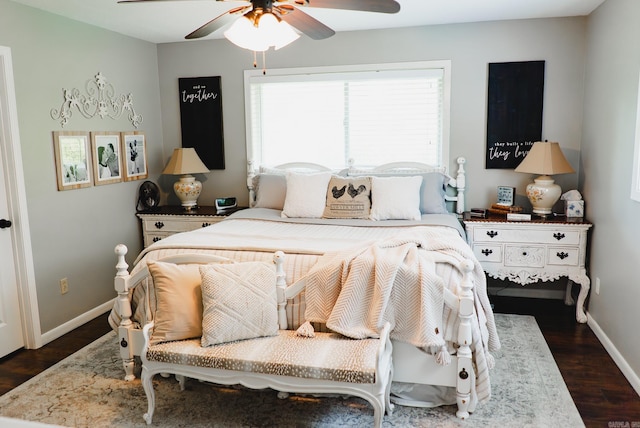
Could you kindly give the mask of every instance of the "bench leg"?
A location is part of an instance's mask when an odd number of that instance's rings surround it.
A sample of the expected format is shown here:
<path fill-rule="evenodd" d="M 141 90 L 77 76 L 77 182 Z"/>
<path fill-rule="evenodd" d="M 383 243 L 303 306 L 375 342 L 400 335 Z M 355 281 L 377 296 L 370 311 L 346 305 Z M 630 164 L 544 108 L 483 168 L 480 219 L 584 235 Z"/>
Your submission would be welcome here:
<path fill-rule="evenodd" d="M 155 393 L 152 382 L 153 374 L 150 374 L 143 365 L 141 377 L 141 382 L 147 398 L 148 404 L 147 414 L 146 412 L 143 417 L 147 424 L 151 426 L 153 414 L 155 409 Z"/>
<path fill-rule="evenodd" d="M 387 415 L 391 415 L 393 411 L 394 407 L 393 403 L 391 403 L 390 396 L 390 392 L 392 384 L 393 374 L 393 366 L 391 366 L 389 378 L 387 385 L 385 389 L 385 395 L 384 399 L 385 407 L 385 412 Z"/>

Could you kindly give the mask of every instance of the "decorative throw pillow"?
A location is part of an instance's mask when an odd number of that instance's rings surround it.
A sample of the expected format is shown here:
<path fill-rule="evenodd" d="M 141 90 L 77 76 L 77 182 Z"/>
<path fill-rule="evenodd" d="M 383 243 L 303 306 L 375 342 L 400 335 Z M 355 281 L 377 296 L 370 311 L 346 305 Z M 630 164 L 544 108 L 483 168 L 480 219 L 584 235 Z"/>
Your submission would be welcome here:
<path fill-rule="evenodd" d="M 420 194 L 420 209 L 422 214 L 444 214 L 448 213 L 445 198 L 445 175 L 439 172 L 428 173 L 422 174 L 423 179 Z"/>
<path fill-rule="evenodd" d="M 288 172 L 286 178 L 286 196 L 284 206 L 282 213 L 282 217 L 321 218 L 325 209 L 327 187 L 331 176 L 331 172 L 325 172 L 309 174 L 303 174 L 292 172 Z"/>
<path fill-rule="evenodd" d="M 200 264 L 177 264 L 155 261 L 147 264 L 152 277 L 156 296 L 157 307 L 154 319 L 155 323 L 150 340 L 152 345 L 167 341 L 182 340 L 202 336 L 202 318 L 203 308 L 202 304 Z"/>
<path fill-rule="evenodd" d="M 257 178 L 255 187 L 256 195 L 255 208 L 268 208 L 282 210 L 284 206 L 285 199 L 287 191 L 286 178 L 284 174 L 260 174 Z"/>
<path fill-rule="evenodd" d="M 274 265 L 263 262 L 246 262 L 233 264 L 201 266 L 200 273 L 202 280 L 202 292 L 204 311 L 203 316 L 201 345 L 206 346 L 244 339 L 276 335 L 279 327 L 277 310 L 276 277 Z"/>
<path fill-rule="evenodd" d="M 368 219 L 370 214 L 371 203 L 370 199 L 371 195 L 371 177 L 345 178 L 333 176 L 329 182 L 326 195 L 326 204 L 323 215 L 324 218 L 345 218 Z"/>
<path fill-rule="evenodd" d="M 423 180 L 422 176 L 394 177 L 374 177 L 372 179 L 372 205 L 370 219 L 375 220 L 406 219 L 407 220 L 420 220 L 421 216 L 420 207 L 420 188 Z"/>

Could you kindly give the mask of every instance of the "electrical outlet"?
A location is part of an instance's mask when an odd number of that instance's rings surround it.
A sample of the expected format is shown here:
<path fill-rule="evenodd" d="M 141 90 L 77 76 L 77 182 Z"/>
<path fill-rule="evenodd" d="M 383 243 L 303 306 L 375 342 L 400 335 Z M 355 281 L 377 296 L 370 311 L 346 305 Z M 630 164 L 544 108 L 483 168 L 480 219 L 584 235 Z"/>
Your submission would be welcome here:
<path fill-rule="evenodd" d="M 64 295 L 65 294 L 69 291 L 68 288 L 68 279 L 66 278 L 62 278 L 60 281 L 60 293 Z"/>
<path fill-rule="evenodd" d="M 600 294 L 600 287 L 601 283 L 600 282 L 600 278 L 596 277 L 595 281 L 595 285 L 594 290 L 597 296 L 598 295 Z"/>

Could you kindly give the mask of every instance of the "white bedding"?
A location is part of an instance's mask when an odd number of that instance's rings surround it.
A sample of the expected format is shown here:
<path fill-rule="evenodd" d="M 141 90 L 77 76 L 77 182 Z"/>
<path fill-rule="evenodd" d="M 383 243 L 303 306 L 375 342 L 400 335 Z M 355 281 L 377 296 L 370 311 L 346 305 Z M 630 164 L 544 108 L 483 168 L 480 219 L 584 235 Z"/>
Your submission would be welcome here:
<path fill-rule="evenodd" d="M 271 252 L 280 250 L 288 254 L 306 254 L 321 255 L 330 251 L 339 251 L 352 246 L 387 238 L 413 227 L 418 235 L 422 228 L 433 226 L 454 228 L 463 237 L 464 231 L 455 215 L 435 214 L 423 215 L 421 221 L 399 220 L 378 221 L 346 219 L 281 218 L 279 210 L 261 208 L 253 208 L 234 213 L 224 221 L 205 228 L 170 236 L 148 247 L 138 256 L 136 263 L 147 253 L 161 248 L 224 249 L 229 250 Z"/>
<path fill-rule="evenodd" d="M 136 271 L 148 261 L 179 253 L 208 253 L 230 258 L 238 262 L 259 260 L 266 261 L 272 260 L 273 254 L 277 249 L 285 252 L 284 268 L 289 285 L 307 274 L 319 259 L 326 253 L 338 252 L 391 238 L 402 232 L 419 239 L 429 239 L 435 229 L 446 230 L 453 240 L 450 247 L 475 263 L 474 284 L 475 306 L 478 324 L 474 330 L 474 346 L 482 355 L 475 358 L 479 378 L 475 388 L 478 401 L 482 401 L 490 396 L 488 369 L 491 358 L 488 353 L 500 347 L 486 291 L 486 282 L 484 274 L 464 238 L 464 231 L 455 215 L 437 214 L 423 215 L 420 221 L 395 220 L 381 221 L 342 219 L 302 219 L 282 218 L 278 209 L 253 208 L 234 213 L 226 220 L 198 230 L 170 236 L 146 248 L 137 258 L 132 273 Z M 143 325 L 151 319 L 155 304 L 151 281 L 147 281 L 131 292 L 134 311 L 133 321 L 138 325 Z M 437 262 L 435 271 L 448 288 L 455 292 L 461 278 L 461 272 L 450 262 Z M 290 328 L 296 328 L 304 322 L 304 292 L 299 299 L 287 303 L 287 315 Z M 443 311 L 444 339 L 453 343 L 457 338 L 459 320 L 456 313 L 445 306 Z M 117 328 L 119 321 L 117 312 L 113 310 L 109 320 L 113 328 Z"/>

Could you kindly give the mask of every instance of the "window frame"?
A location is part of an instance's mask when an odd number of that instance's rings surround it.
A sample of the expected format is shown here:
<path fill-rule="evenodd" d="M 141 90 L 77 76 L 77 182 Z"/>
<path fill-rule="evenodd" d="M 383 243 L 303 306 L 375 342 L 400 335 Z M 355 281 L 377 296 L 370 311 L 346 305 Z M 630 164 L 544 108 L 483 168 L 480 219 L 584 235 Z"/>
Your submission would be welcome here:
<path fill-rule="evenodd" d="M 258 166 L 254 155 L 253 138 L 251 100 L 251 81 L 261 77 L 278 79 L 289 76 L 309 74 L 380 71 L 395 70 L 430 69 L 441 69 L 443 74 L 442 124 L 442 138 L 440 150 L 440 164 L 433 167 L 445 167 L 448 171 L 450 151 L 450 115 L 451 93 L 451 60 L 435 60 L 433 61 L 425 61 L 390 63 L 329 66 L 308 67 L 269 69 L 266 76 L 262 70 L 253 69 L 244 71 L 244 90 L 246 146 L 247 161 L 254 166 Z"/>

